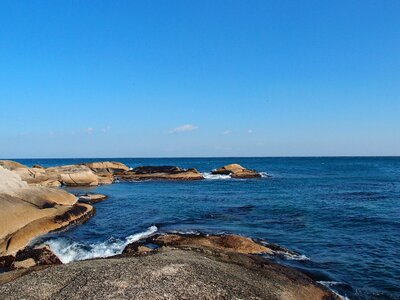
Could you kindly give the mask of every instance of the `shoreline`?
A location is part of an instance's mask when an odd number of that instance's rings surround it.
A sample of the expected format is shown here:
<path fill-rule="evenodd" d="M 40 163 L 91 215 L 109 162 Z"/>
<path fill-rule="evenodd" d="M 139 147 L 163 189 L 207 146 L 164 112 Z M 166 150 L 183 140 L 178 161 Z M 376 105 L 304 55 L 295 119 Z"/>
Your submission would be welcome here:
<path fill-rule="evenodd" d="M 234 297 L 253 299 L 342 299 L 326 287 L 316 282 L 306 275 L 292 268 L 275 263 L 259 255 L 259 251 L 274 251 L 248 238 L 231 235 L 224 236 L 162 235 L 157 234 L 128 245 L 122 254 L 106 258 L 98 258 L 50 266 L 38 266 L 25 270 L 18 270 L 0 275 L 0 292 L 9 299 L 16 299 L 20 297 L 45 298 L 49 297 L 83 299 L 83 294 L 91 298 L 110 298 L 129 299 L 145 295 L 145 298 L 160 299 L 170 298 L 174 299 L 187 298 L 230 299 Z M 144 246 L 148 243 L 158 243 L 159 248 L 153 249 Z M 37 280 L 46 281 L 46 286 L 38 286 Z M 18 293 L 23 285 L 22 293 Z"/>
<path fill-rule="evenodd" d="M 75 196 L 58 187 L 60 185 L 75 187 L 94 186 L 109 184 L 121 179 L 128 182 L 132 180 L 194 180 L 205 179 L 197 170 L 167 166 L 163 167 L 139 167 L 132 169 L 118 162 L 98 162 L 75 165 L 45 168 L 38 166 L 30 168 L 15 162 L 3 161 L 0 170 L 7 188 L 7 178 L 12 177 L 16 186 L 11 192 L 4 188 L 2 189 L 10 194 L 2 194 L 4 199 L 11 199 L 14 193 L 20 193 L 21 189 L 24 191 L 23 195 L 37 195 L 27 205 L 32 205 L 42 213 L 64 204 L 70 205 L 52 217 L 51 221 L 59 226 L 48 224 L 44 227 L 42 218 L 29 222 L 14 233 L 5 237 L 5 256 L 0 257 L 0 265 L 9 269 L 17 269 L 0 275 L 0 291 L 3 287 L 6 293 L 8 287 L 13 291 L 13 285 L 17 286 L 19 281 L 34 280 L 44 272 L 50 272 L 60 264 L 68 270 L 70 264 L 62 264 L 59 258 L 46 246 L 30 246 L 31 240 L 44 234 L 72 226 L 85 221 L 94 215 L 95 209 L 91 204 L 106 199 L 104 195 L 92 194 Z M 187 253 L 198 253 L 214 261 L 223 259 L 218 263 L 240 266 L 243 276 L 254 276 L 251 265 L 261 269 L 266 265 L 277 279 L 281 277 L 280 288 L 269 293 L 276 294 L 281 288 L 286 293 L 293 293 L 289 286 L 294 285 L 296 291 L 293 295 L 304 292 L 304 299 L 319 295 L 316 299 L 336 299 L 335 293 L 293 268 L 281 265 L 258 255 L 263 254 L 276 255 L 292 252 L 277 245 L 262 244 L 249 238 L 233 235 L 189 235 L 169 234 L 161 235 L 152 233 L 148 236 L 142 236 L 123 247 L 121 254 L 113 255 L 105 259 L 107 261 L 147 255 L 161 255 L 179 249 L 182 260 Z M 238 165 L 231 164 L 212 171 L 214 176 L 229 176 L 233 178 L 259 178 L 263 176 L 257 172 Z M 102 264 L 103 257 L 70 263 L 73 265 Z M 255 284 L 259 286 L 256 294 L 267 296 L 261 288 L 263 283 L 258 279 Z M 222 270 L 217 282 L 222 286 L 226 284 Z M 10 241 L 20 241 L 10 249 Z M 64 203 L 65 197 L 69 198 L 69 202 Z M 54 193 L 61 199 L 54 199 Z M 80 202 L 80 197 L 87 197 Z M 194 270 L 192 275 L 199 275 Z M 204 268 L 213 267 L 207 264 Z M 271 283 L 267 280 L 263 284 Z M 293 279 L 292 274 L 297 274 Z M 132 280 L 138 280 L 135 276 Z M 189 256 L 198 254 L 187 254 Z"/>

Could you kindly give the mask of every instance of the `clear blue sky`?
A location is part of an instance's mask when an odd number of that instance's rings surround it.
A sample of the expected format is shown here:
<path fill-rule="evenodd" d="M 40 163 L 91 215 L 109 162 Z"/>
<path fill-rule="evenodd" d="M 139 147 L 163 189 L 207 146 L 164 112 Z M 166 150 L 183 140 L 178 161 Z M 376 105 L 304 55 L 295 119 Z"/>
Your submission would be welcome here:
<path fill-rule="evenodd" d="M 0 158 L 55 157 L 222 156 L 382 155 L 400 155 L 400 1 L 323 1 L 185 1 L 0 1 Z"/>

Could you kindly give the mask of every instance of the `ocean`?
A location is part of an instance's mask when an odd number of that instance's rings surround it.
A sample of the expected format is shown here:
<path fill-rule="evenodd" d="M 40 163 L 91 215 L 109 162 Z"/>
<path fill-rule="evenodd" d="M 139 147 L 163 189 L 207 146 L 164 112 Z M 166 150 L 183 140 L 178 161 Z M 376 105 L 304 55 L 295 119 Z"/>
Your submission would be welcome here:
<path fill-rule="evenodd" d="M 71 193 L 96 192 L 108 195 L 109 199 L 95 205 L 97 214 L 84 224 L 65 231 L 50 234 L 38 239 L 35 243 L 47 242 L 64 262 L 97 257 L 104 257 L 120 253 L 125 245 L 155 232 L 212 233 L 233 233 L 251 237 L 282 246 L 294 251 L 298 255 L 285 255 L 274 259 L 280 263 L 295 267 L 349 299 L 400 299 L 400 157 L 338 157 L 316 158 L 161 158 L 25 159 L 17 161 L 27 165 L 40 164 L 45 167 L 93 161 L 116 160 L 132 167 L 143 165 L 174 165 L 186 168 L 196 168 L 205 174 L 207 180 L 188 182 L 153 181 L 118 183 L 91 188 L 67 188 Z M 228 176 L 210 176 L 209 171 L 231 163 L 239 163 L 245 167 L 263 172 L 264 177 L 259 179 L 233 179 Z"/>

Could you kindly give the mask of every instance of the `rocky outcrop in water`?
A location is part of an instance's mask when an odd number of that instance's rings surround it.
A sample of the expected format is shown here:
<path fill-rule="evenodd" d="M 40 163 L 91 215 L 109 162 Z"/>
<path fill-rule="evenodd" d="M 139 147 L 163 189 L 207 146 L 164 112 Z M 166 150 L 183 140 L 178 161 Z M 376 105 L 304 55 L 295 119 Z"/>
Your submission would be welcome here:
<path fill-rule="evenodd" d="M 166 235 L 160 235 L 151 238 L 151 241 L 156 244 L 163 246 L 171 246 L 181 248 L 207 248 L 215 250 L 230 251 L 239 253 L 254 254 L 266 253 L 273 254 L 273 250 L 264 245 L 260 244 L 249 238 L 237 235 L 190 235 L 168 234 Z"/>
<path fill-rule="evenodd" d="M 262 177 L 261 174 L 254 170 L 247 169 L 238 164 L 230 164 L 213 171 L 212 170 L 212 174 L 217 175 L 229 175 L 233 178 L 258 178 Z"/>
<path fill-rule="evenodd" d="M 84 194 L 79 194 L 77 195 L 79 203 L 80 202 L 85 203 L 92 204 L 104 201 L 105 200 L 109 197 L 108 196 L 101 194 L 90 193 L 86 193 Z"/>
<path fill-rule="evenodd" d="M 17 251 L 24 248 L 33 238 L 55 230 L 63 228 L 71 224 L 81 222 L 93 215 L 94 211 L 93 207 L 87 204 L 81 203 L 77 203 L 77 198 L 73 195 L 63 190 L 56 188 L 37 186 L 31 186 L 20 178 L 18 174 L 12 171 L 0 167 L 0 256 L 15 255 Z"/>
<path fill-rule="evenodd" d="M 96 186 L 100 184 L 111 184 L 114 180 L 114 173 L 128 171 L 130 167 L 118 162 L 96 162 L 83 164 L 59 166 L 46 168 L 36 165 L 30 168 L 14 161 L 4 161 L 0 161 L 0 165 L 7 169 L 16 173 L 26 182 L 31 185 L 46 186 L 55 187 L 63 185 L 68 186 Z"/>
<path fill-rule="evenodd" d="M 199 180 L 204 179 L 203 175 L 195 169 L 185 169 L 174 166 L 141 166 L 125 172 L 116 174 L 118 179 L 124 181 L 128 181 L 147 180 L 151 179 L 164 180 L 183 180 L 181 181 L 190 180 Z"/>
<path fill-rule="evenodd" d="M 105 162 L 101 162 L 85 163 L 84 165 L 88 167 L 98 176 L 100 185 L 101 184 L 109 184 L 113 182 L 114 180 L 114 174 L 129 171 L 130 168 L 124 164 L 119 162 L 113 162 L 107 161 Z"/>

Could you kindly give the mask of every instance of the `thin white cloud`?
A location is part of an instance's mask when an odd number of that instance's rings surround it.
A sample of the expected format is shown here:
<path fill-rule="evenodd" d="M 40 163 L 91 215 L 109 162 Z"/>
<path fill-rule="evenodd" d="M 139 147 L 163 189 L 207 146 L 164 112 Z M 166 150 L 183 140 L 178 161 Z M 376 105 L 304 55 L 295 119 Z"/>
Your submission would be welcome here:
<path fill-rule="evenodd" d="M 199 128 L 198 126 L 191 124 L 187 124 L 180 126 L 173 129 L 169 131 L 171 134 L 176 133 L 183 132 L 187 132 L 195 130 Z"/>
<path fill-rule="evenodd" d="M 227 135 L 232 133 L 232 131 L 230 130 L 226 130 L 222 132 L 223 135 Z"/>
<path fill-rule="evenodd" d="M 94 129 L 95 128 L 90 127 L 85 130 L 87 134 L 91 135 L 92 133 L 93 135 Z"/>
<path fill-rule="evenodd" d="M 104 133 L 108 133 L 111 129 L 111 127 L 109 126 L 102 128 L 102 132 Z"/>
<path fill-rule="evenodd" d="M 247 132 L 249 134 L 253 133 L 253 130 L 252 129 L 248 129 Z"/>

